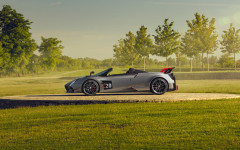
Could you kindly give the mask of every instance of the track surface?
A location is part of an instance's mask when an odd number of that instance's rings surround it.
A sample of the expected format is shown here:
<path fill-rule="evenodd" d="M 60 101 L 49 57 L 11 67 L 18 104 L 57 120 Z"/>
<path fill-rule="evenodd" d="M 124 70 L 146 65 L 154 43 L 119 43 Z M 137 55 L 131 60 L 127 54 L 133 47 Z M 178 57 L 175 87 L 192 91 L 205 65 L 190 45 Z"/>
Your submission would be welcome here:
<path fill-rule="evenodd" d="M 147 102 L 171 102 L 180 101 L 203 100 L 212 100 L 223 99 L 240 98 L 240 95 L 236 94 L 232 94 L 210 93 L 174 93 L 169 92 L 162 95 L 154 95 L 150 93 L 117 93 L 99 94 L 95 96 L 86 96 L 82 94 L 76 93 L 71 94 L 51 95 L 30 95 L 16 96 L 12 96 L 0 97 L 0 109 L 20 107 L 21 106 L 35 106 L 46 105 L 44 106 L 53 105 L 68 105 L 95 104 L 118 103 L 124 103 Z"/>
<path fill-rule="evenodd" d="M 175 101 L 179 101 L 200 100 L 206 100 L 223 99 L 236 98 L 240 98 L 240 95 L 236 94 L 231 94 L 211 93 L 172 93 L 168 92 L 170 93 L 166 93 L 163 95 L 154 95 L 150 93 L 115 93 L 99 94 L 95 96 L 85 96 L 84 94 L 78 93 L 63 94 L 45 95 L 33 95 L 13 96 L 9 96 L 0 98 L 0 99 L 19 100 L 52 100 L 50 101 L 59 100 L 63 101 L 74 100 L 79 101 L 83 100 L 84 101 L 88 100 L 107 101 L 131 101 L 136 102 L 141 101 L 146 102 L 156 102 Z"/>

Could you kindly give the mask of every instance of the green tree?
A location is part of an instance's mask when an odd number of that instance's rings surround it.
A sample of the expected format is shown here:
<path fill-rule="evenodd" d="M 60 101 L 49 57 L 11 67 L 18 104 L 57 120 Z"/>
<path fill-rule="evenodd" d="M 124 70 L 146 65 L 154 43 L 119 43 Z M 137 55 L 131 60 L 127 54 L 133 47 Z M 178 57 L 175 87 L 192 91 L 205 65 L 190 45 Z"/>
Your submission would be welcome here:
<path fill-rule="evenodd" d="M 35 54 L 34 54 L 29 58 L 29 62 L 27 66 L 26 66 L 29 72 L 32 73 L 39 73 L 37 72 L 41 71 L 41 66 L 39 65 L 41 65 L 39 61 L 39 56 Z"/>
<path fill-rule="evenodd" d="M 135 47 L 139 54 L 143 57 L 144 63 L 144 71 L 145 69 L 145 61 L 148 56 L 149 58 L 149 55 L 152 49 L 152 41 L 149 34 L 147 34 L 147 28 L 143 26 L 142 25 L 139 31 L 137 31 Z"/>
<path fill-rule="evenodd" d="M 113 45 L 114 57 L 118 60 L 125 62 L 124 45 L 125 47 L 124 43 L 124 39 L 120 39 L 119 41 L 118 39 L 118 44 Z"/>
<path fill-rule="evenodd" d="M 188 66 L 189 64 L 189 60 L 186 56 L 182 55 L 181 60 L 181 66 L 184 67 Z"/>
<path fill-rule="evenodd" d="M 39 50 L 40 54 L 41 64 L 44 69 L 48 69 L 53 70 L 55 69 L 60 57 L 62 56 L 62 50 L 64 47 L 59 43 L 62 43 L 62 41 L 61 41 L 56 38 L 47 38 L 41 37 L 42 41 L 41 45 L 39 46 Z"/>
<path fill-rule="evenodd" d="M 33 55 L 33 53 L 36 49 L 36 45 L 35 41 L 31 38 L 32 34 L 30 32 L 30 24 L 33 23 L 23 17 L 24 16 L 16 11 L 16 10 L 11 8 L 11 6 L 5 4 L 0 12 L 0 42 L 2 42 L 2 51 L 0 55 L 3 61 L 0 65 L 0 68 L 3 69 L 7 70 L 9 72 L 15 72 L 19 73 L 23 71 L 28 63 L 29 62 L 29 58 Z"/>
<path fill-rule="evenodd" d="M 168 66 L 168 57 L 177 51 L 180 45 L 179 39 L 180 35 L 180 33 L 174 30 L 172 27 L 174 23 L 175 22 L 172 22 L 168 24 L 168 19 L 165 19 L 164 21 L 164 25 L 160 26 L 155 30 L 157 34 L 155 35 L 153 35 L 155 40 L 154 50 L 153 50 L 152 54 L 154 55 L 161 56 L 166 58 L 166 66 Z"/>
<path fill-rule="evenodd" d="M 140 55 L 139 54 L 136 50 L 135 45 L 135 35 L 131 32 L 130 32 L 126 34 L 126 38 L 124 39 L 122 39 L 118 41 L 119 43 L 118 45 L 114 45 L 114 50 L 113 48 L 114 53 L 114 57 L 116 57 L 116 58 L 121 60 L 122 61 L 126 63 L 124 64 L 131 64 L 133 68 L 133 63 L 138 59 Z"/>
<path fill-rule="evenodd" d="M 218 61 L 218 60 L 217 56 L 212 56 L 207 59 L 207 57 L 204 57 L 204 63 L 207 63 L 209 60 L 209 65 L 214 66 L 215 66 Z"/>
<path fill-rule="evenodd" d="M 217 66 L 216 65 L 218 61 L 218 57 L 216 56 L 211 56 L 209 59 L 209 64 L 213 66 Z"/>
<path fill-rule="evenodd" d="M 135 47 L 135 36 L 132 32 L 128 32 L 130 33 L 126 34 L 126 39 L 124 39 L 125 49 L 125 51 L 127 52 L 127 56 L 128 60 L 132 63 L 131 64 L 133 68 L 133 64 L 139 57 L 140 56 Z"/>
<path fill-rule="evenodd" d="M 111 59 L 105 59 L 101 61 L 101 66 L 104 67 L 112 67 L 113 61 L 113 59 L 109 58 Z"/>
<path fill-rule="evenodd" d="M 176 62 L 175 58 L 168 57 L 168 61 L 167 59 L 169 65 L 171 66 L 175 66 L 176 64 Z"/>
<path fill-rule="evenodd" d="M 206 53 L 208 59 L 208 55 L 213 53 L 213 52 L 217 50 L 217 37 L 218 37 L 215 30 L 215 18 L 212 18 L 211 21 L 203 15 L 201 15 L 197 13 L 195 13 L 195 19 L 194 19 L 191 21 L 187 20 L 187 24 L 190 29 L 186 32 L 190 32 L 193 36 L 193 39 L 195 40 L 192 41 L 195 46 L 194 48 L 198 51 L 202 53 L 202 71 L 203 69 L 203 63 L 204 53 Z M 209 70 L 209 60 L 208 62 L 208 72 Z"/>
<path fill-rule="evenodd" d="M 237 60 L 236 65 L 238 67 L 240 67 L 240 60 Z"/>
<path fill-rule="evenodd" d="M 240 37 L 239 35 L 240 29 L 235 29 L 235 27 L 233 27 L 233 24 L 230 24 L 230 28 L 226 31 L 222 31 L 225 33 L 222 36 L 222 41 L 220 41 L 221 45 L 222 45 L 221 50 L 222 48 L 222 52 L 226 53 L 226 52 L 230 54 L 234 54 L 234 66 L 236 71 L 236 56 L 235 56 L 238 52 L 239 54 L 240 48 Z"/>
<path fill-rule="evenodd" d="M 2 46 L 2 42 L 0 42 L 0 68 L 3 69 L 4 57 L 3 56 L 4 52 Z"/>
<path fill-rule="evenodd" d="M 209 72 L 209 67 L 210 63 L 209 54 L 214 54 L 214 53 L 217 49 L 218 48 L 218 44 L 217 40 L 218 36 L 215 30 L 215 25 L 214 27 L 215 21 L 214 17 L 210 22 L 209 25 L 203 34 L 204 34 L 205 38 L 204 37 L 205 41 L 204 42 L 206 50 L 205 49 L 207 56 L 207 67 Z"/>
<path fill-rule="evenodd" d="M 176 59 L 176 63 L 178 66 L 180 72 L 181 72 L 181 68 L 182 62 L 184 58 L 184 56 L 181 48 L 178 48 L 176 52 L 175 51 Z"/>
<path fill-rule="evenodd" d="M 232 60 L 234 60 L 232 56 L 231 58 L 229 53 L 226 53 L 224 54 L 219 58 L 218 63 L 220 66 L 220 67 L 224 68 L 225 67 L 233 67 L 234 65 L 234 61 Z"/>
<path fill-rule="evenodd" d="M 196 46 L 193 44 L 197 44 L 195 43 L 194 42 L 194 38 L 192 34 L 188 31 L 188 33 L 187 31 L 182 39 L 181 47 L 182 53 L 186 55 L 186 56 L 190 58 L 190 72 L 192 72 L 193 61 L 193 57 L 197 56 L 199 53 L 200 52 L 196 50 Z"/>
<path fill-rule="evenodd" d="M 74 59 L 68 56 L 63 56 L 65 55 L 61 56 L 58 62 L 57 67 L 58 70 L 76 70 L 81 69 L 82 64 L 76 59 Z"/>

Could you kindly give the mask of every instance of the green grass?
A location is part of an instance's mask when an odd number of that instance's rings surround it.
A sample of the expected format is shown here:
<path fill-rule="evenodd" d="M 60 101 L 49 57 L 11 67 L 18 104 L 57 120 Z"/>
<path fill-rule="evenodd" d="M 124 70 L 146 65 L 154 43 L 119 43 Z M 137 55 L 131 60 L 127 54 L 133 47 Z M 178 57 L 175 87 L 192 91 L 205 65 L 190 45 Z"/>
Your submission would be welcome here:
<path fill-rule="evenodd" d="M 63 93 L 65 92 L 64 85 L 75 78 L 88 75 L 91 70 L 91 69 L 87 70 L 81 70 L 69 72 L 63 72 L 59 73 L 59 72 L 41 75 L 34 76 L 20 77 L 0 78 L 0 96 L 22 95 L 37 94 L 56 94 Z M 125 72 L 127 72 L 123 69 L 115 68 L 112 72 L 115 74 Z M 104 70 L 102 69 L 97 69 L 96 68 L 95 73 L 97 73 Z"/>
<path fill-rule="evenodd" d="M 179 90 L 176 92 L 185 93 L 227 93 L 236 94 L 240 94 L 240 80 L 178 80 L 177 83 L 179 87 Z"/>
<path fill-rule="evenodd" d="M 190 80 L 229 80 L 227 79 L 235 80 L 239 80 L 240 78 L 240 72 L 206 72 L 198 73 L 194 72 L 196 73 L 175 73 L 176 78 L 179 80 L 187 80 L 185 79 Z"/>
<path fill-rule="evenodd" d="M 60 94 L 65 92 L 64 85 L 72 79 L 59 76 L 56 76 L 52 77 L 31 77 L 9 78 L 0 78 L 0 96 L 22 95 L 37 94 Z M 240 80 L 177 80 L 177 82 L 179 89 L 179 90 L 175 92 L 193 93 L 229 93 L 240 94 Z"/>
<path fill-rule="evenodd" d="M 5 79 L 1 78 L 0 81 L 0 96 L 20 95 L 37 94 L 50 94 L 63 93 L 64 91 L 64 83 L 67 83 L 68 80 L 64 79 L 56 78 L 47 78 L 33 77 L 30 77 L 26 78 L 7 78 Z"/>
<path fill-rule="evenodd" d="M 165 103 L 152 103 L 118 104 L 65 106 L 32 107 L 28 107 L 0 110 L 0 149 L 240 149 L 240 99 L 234 99 L 230 100 L 200 101 Z M 73 77 L 88 75 L 91 69 L 68 72 L 58 72 L 34 76 L 5 78 L 0 78 L 0 96 L 15 95 L 42 94 L 60 94 L 65 92 L 64 85 Z M 218 93 L 235 93 L 240 94 L 240 80 L 176 80 L 180 90 L 175 92 Z M 122 69 L 115 69 L 113 73 L 119 73 L 127 71 Z M 95 74 L 103 69 L 95 70 Z"/>
<path fill-rule="evenodd" d="M 124 104 L 108 104 L 68 106 L 57 106 L 26 108 L 21 108 L 5 110 L 0 110 L 0 135 L 1 139 L 0 144 L 0 149 L 240 149 L 240 99 L 233 99 L 231 100 L 201 101 L 166 103 L 146 103 Z"/>

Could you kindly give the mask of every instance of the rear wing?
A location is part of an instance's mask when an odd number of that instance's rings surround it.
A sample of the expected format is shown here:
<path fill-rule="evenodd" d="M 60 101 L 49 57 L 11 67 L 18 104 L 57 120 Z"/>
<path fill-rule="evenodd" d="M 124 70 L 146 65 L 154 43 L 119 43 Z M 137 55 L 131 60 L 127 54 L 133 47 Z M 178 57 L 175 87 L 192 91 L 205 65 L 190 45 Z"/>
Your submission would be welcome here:
<path fill-rule="evenodd" d="M 176 67 L 171 67 L 173 68 L 165 68 L 160 71 L 161 72 L 165 74 L 171 73 L 171 71 Z"/>

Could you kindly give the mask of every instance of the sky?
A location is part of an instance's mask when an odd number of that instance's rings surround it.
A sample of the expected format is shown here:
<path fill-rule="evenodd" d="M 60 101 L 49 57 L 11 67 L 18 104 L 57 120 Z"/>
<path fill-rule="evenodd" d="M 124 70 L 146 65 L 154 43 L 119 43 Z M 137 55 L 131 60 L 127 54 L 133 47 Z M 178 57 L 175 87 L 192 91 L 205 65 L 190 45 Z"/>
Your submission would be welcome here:
<path fill-rule="evenodd" d="M 183 34 L 188 28 L 185 20 L 194 20 L 194 14 L 197 12 L 204 15 L 210 19 L 212 18 L 216 18 L 216 30 L 219 35 L 219 39 L 221 39 L 222 30 L 227 30 L 231 22 L 236 28 L 240 28 L 240 0 L 0 0 L 0 8 L 4 5 L 9 5 L 18 12 L 23 14 L 26 18 L 33 22 L 31 25 L 32 38 L 36 40 L 37 44 L 41 44 L 41 36 L 46 38 L 55 37 L 62 41 L 62 45 L 66 48 L 63 49 L 63 54 L 74 58 L 84 57 L 88 57 L 100 59 L 111 58 L 113 57 L 113 45 L 117 43 L 119 39 L 124 38 L 126 34 L 131 30 L 134 34 L 143 25 L 147 27 L 149 34 L 153 35 L 157 26 L 162 25 L 165 18 L 169 18 L 170 21 L 174 21 L 174 29 Z M 217 55 L 221 55 L 220 50 L 218 50 Z"/>

